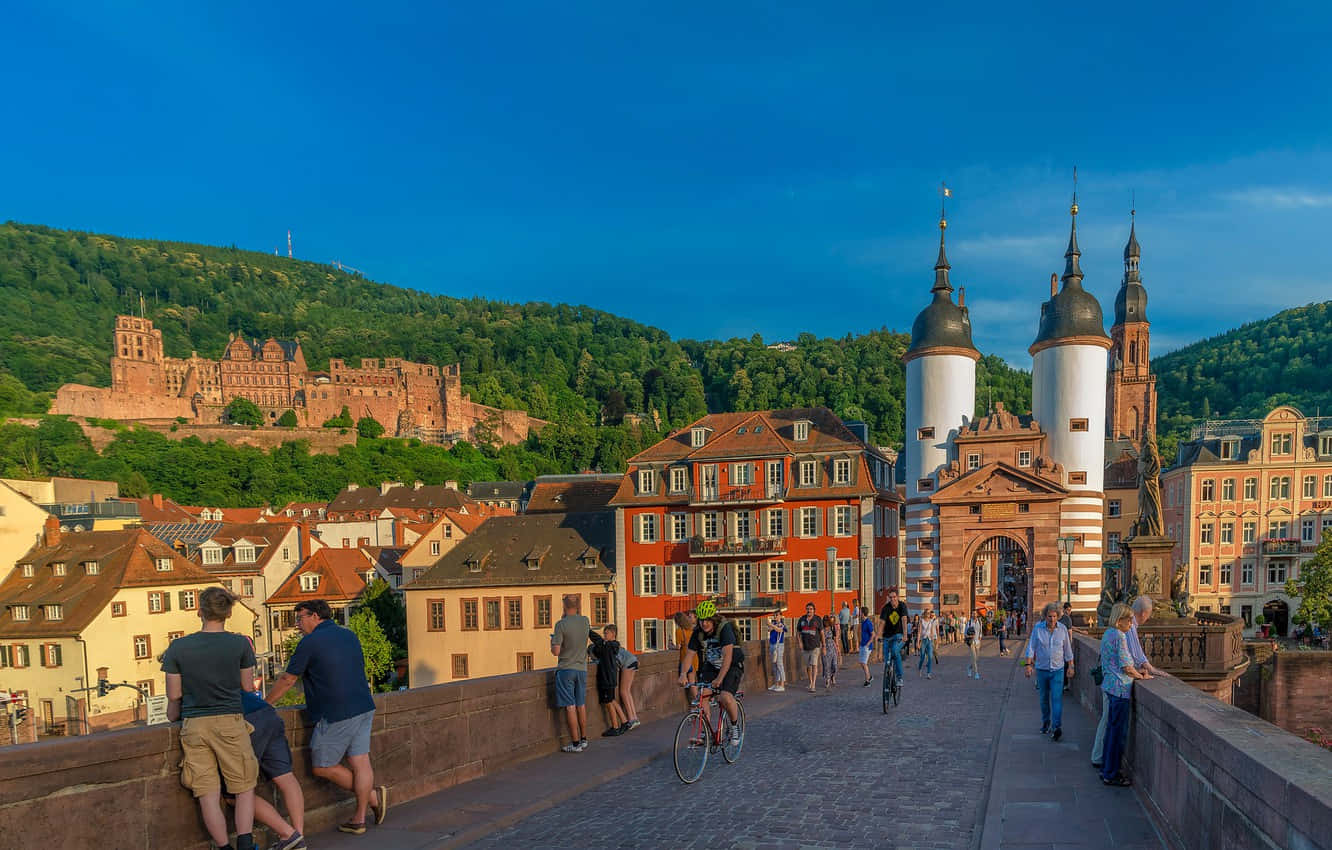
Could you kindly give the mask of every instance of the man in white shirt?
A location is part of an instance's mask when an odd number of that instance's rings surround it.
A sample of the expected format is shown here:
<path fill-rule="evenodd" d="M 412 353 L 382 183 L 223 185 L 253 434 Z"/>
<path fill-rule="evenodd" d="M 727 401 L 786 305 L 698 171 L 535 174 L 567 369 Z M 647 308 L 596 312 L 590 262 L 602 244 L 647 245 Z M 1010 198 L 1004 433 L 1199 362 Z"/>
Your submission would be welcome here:
<path fill-rule="evenodd" d="M 1052 732 L 1053 740 L 1058 741 L 1062 736 L 1062 697 L 1064 680 L 1074 674 L 1074 657 L 1069 630 L 1060 621 L 1060 605 L 1052 601 L 1043 608 L 1043 621 L 1033 628 L 1024 656 L 1025 675 L 1030 678 L 1035 668 L 1042 715 L 1041 734 Z"/>
<path fill-rule="evenodd" d="M 973 610 L 970 618 L 964 623 L 963 630 L 964 640 L 969 649 L 971 660 L 968 670 L 968 676 L 979 680 L 981 676 L 979 670 L 979 654 L 983 629 L 982 622 L 978 610 Z"/>

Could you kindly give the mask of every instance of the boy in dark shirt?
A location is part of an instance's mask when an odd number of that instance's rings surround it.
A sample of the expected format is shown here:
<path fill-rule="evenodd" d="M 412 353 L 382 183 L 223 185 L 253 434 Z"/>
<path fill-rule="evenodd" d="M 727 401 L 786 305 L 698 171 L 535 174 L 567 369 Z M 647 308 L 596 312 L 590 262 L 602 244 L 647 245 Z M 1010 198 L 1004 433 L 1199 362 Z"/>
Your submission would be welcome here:
<path fill-rule="evenodd" d="M 219 850 L 231 850 L 226 821 L 221 804 L 220 771 L 229 791 L 236 796 L 236 850 L 253 850 L 254 789 L 258 779 L 258 765 L 248 737 L 253 728 L 245 721 L 241 693 L 246 683 L 252 683 L 255 659 L 249 640 L 242 635 L 225 632 L 225 623 L 237 598 L 227 590 L 215 586 L 204 589 L 198 599 L 198 613 L 202 623 L 201 631 L 174 640 L 164 654 L 161 668 L 166 674 L 169 720 L 183 719 L 180 737 L 183 753 L 181 783 L 191 790 L 198 801 L 207 831 Z"/>
<path fill-rule="evenodd" d="M 588 637 L 592 645 L 590 653 L 596 663 L 596 684 L 600 703 L 606 710 L 610 727 L 602 736 L 611 737 L 621 735 L 626 731 L 627 720 L 617 701 L 617 692 L 619 681 L 619 670 L 617 660 L 620 646 L 617 640 L 604 638 L 595 631 L 589 631 Z"/>

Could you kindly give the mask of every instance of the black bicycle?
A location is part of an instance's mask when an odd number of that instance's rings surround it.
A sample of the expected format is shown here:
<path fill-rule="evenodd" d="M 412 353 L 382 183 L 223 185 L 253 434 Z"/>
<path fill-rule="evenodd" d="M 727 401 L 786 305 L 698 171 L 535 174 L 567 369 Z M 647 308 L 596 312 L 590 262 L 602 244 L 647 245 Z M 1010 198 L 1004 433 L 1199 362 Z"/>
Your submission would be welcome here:
<path fill-rule="evenodd" d="M 885 645 L 884 650 L 885 661 L 884 666 L 882 695 L 883 699 L 883 713 L 888 714 L 891 700 L 891 706 L 896 706 L 900 703 L 901 683 L 897 675 L 890 648 Z"/>

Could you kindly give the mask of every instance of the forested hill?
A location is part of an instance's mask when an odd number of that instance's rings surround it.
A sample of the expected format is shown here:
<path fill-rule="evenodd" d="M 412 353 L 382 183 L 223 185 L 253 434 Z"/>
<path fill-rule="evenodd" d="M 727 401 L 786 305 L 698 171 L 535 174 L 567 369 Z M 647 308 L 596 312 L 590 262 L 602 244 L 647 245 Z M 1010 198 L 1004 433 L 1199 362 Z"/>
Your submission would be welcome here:
<path fill-rule="evenodd" d="M 684 425 L 707 410 L 826 405 L 844 417 L 867 420 L 876 441 L 901 444 L 904 370 L 899 359 L 908 337 L 888 330 L 834 339 L 801 336 L 794 351 L 769 350 L 759 339 L 712 342 L 674 341 L 663 331 L 592 308 L 434 295 L 378 283 L 324 265 L 229 248 L 113 237 L 10 222 L 0 226 L 0 412 L 37 412 L 46 402 L 25 392 L 50 393 L 66 381 L 109 386 L 110 339 L 116 313 L 137 311 L 142 294 L 147 314 L 162 331 L 168 356 L 219 356 L 231 331 L 257 337 L 300 338 L 311 367 L 324 366 L 330 358 L 399 356 L 438 363 L 461 362 L 464 388 L 481 404 L 518 408 L 578 430 L 617 420 L 626 412 L 657 412 L 664 426 Z M 1029 408 L 1029 378 L 995 358 L 986 358 L 979 371 L 995 398 L 1020 411 Z"/>
<path fill-rule="evenodd" d="M 1278 404 L 1292 404 L 1308 415 L 1332 410 L 1332 301 L 1290 309 L 1156 358 L 1152 364 L 1158 377 L 1158 414 L 1162 431 L 1178 433 L 1194 420 L 1232 418 L 1261 418 Z"/>

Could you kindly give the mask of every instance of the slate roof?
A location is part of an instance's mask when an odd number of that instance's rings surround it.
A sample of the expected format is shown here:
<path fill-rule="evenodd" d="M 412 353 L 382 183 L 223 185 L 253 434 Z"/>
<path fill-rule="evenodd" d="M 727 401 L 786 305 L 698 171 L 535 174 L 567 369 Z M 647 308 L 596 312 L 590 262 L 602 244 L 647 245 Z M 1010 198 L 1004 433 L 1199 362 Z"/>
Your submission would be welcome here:
<path fill-rule="evenodd" d="M 525 509 L 527 514 L 589 512 L 609 509 L 611 500 L 620 486 L 623 476 L 616 474 L 588 474 L 584 475 L 539 476 L 534 482 Z"/>
<path fill-rule="evenodd" d="M 151 524 L 145 526 L 149 532 L 172 547 L 178 540 L 186 545 L 186 556 L 208 572 L 221 575 L 234 575 L 240 573 L 260 573 L 280 550 L 280 545 L 295 525 L 290 521 L 276 522 L 234 523 L 230 522 Z M 221 564 L 202 564 L 201 546 L 211 539 L 224 547 L 224 558 Z M 244 539 L 255 545 L 255 560 L 251 563 L 236 564 L 234 547 Z"/>
<path fill-rule="evenodd" d="M 504 481 L 483 481 L 470 484 L 467 489 L 467 496 L 478 501 L 487 499 L 508 500 L 520 500 L 526 491 L 528 485 L 524 482 Z"/>
<path fill-rule="evenodd" d="M 367 486 L 342 490 L 328 505 L 328 514 L 347 512 L 377 510 L 385 508 L 415 508 L 436 509 L 465 507 L 471 512 L 477 503 L 458 491 L 443 485 L 423 485 L 419 487 L 399 484 L 382 493 L 379 487 Z"/>
<path fill-rule="evenodd" d="M 89 625 L 108 605 L 119 589 L 131 587 L 173 586 L 206 586 L 218 583 L 215 578 L 142 528 L 110 531 L 90 531 L 62 534 L 56 546 L 36 545 L 18 560 L 18 564 L 31 563 L 34 568 L 33 578 L 24 577 L 20 568 L 15 566 L 0 586 L 0 637 L 51 637 L 76 634 Z M 63 608 L 63 618 L 57 621 L 47 621 L 42 605 L 59 603 Z M 28 604 L 30 617 L 26 622 L 13 620 L 12 605 Z M 159 572 L 155 564 L 156 558 L 172 558 L 171 571 Z M 83 564 L 88 561 L 98 562 L 98 574 L 89 576 Z M 56 576 L 52 564 L 65 563 L 65 576 Z"/>
<path fill-rule="evenodd" d="M 613 514 L 605 511 L 592 513 L 543 514 L 492 518 L 443 556 L 418 579 L 406 585 L 406 590 L 504 586 L 578 584 L 602 585 L 613 577 L 615 531 Z"/>
<path fill-rule="evenodd" d="M 913 322 L 910 341 L 906 354 L 910 356 L 927 349 L 940 347 L 976 351 L 971 335 L 971 326 L 968 308 L 952 301 L 953 288 L 949 279 L 950 265 L 945 255 L 944 236 L 945 223 L 941 221 L 940 246 L 935 268 L 935 281 L 932 288 L 933 300 L 918 315 Z"/>

